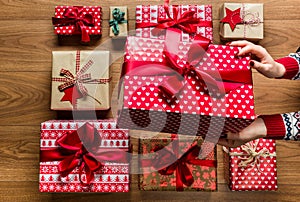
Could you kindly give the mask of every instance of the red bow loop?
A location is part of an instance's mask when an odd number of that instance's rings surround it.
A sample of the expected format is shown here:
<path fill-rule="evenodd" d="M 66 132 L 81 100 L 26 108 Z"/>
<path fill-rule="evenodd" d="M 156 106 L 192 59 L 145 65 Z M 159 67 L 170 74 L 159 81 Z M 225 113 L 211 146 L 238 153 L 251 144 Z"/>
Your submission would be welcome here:
<path fill-rule="evenodd" d="M 57 26 L 61 26 L 74 25 L 76 30 L 81 32 L 82 36 L 82 41 L 85 42 L 89 42 L 90 40 L 89 34 L 88 34 L 86 26 L 94 26 L 95 20 L 93 15 L 89 13 L 86 13 L 83 11 L 83 7 L 73 7 L 71 8 L 67 8 L 64 13 L 63 16 L 63 18 L 57 18 L 53 17 L 52 20 L 53 25 Z"/>
<path fill-rule="evenodd" d="M 175 173 L 176 177 L 176 191 L 183 191 L 183 185 L 190 186 L 194 183 L 194 179 L 192 173 L 187 165 L 189 164 L 205 166 L 212 167 L 216 167 L 216 162 L 213 160 L 203 160 L 197 159 L 200 151 L 200 147 L 196 144 L 192 146 L 181 156 L 178 155 L 179 150 L 179 139 L 174 139 L 172 143 L 172 150 L 166 147 L 161 151 L 156 151 L 156 157 L 150 163 L 146 160 L 141 164 L 144 166 L 152 166 L 156 169 L 158 169 L 158 173 L 162 175 L 171 175 Z"/>

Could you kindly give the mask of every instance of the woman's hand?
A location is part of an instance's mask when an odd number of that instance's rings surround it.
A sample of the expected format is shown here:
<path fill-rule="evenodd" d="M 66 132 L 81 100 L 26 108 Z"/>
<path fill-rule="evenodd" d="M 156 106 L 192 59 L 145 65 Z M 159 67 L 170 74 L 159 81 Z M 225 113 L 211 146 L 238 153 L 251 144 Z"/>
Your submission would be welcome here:
<path fill-rule="evenodd" d="M 242 145 L 250 141 L 258 138 L 262 138 L 266 136 L 267 130 L 264 122 L 262 118 L 258 118 L 248 126 L 238 133 L 228 133 L 226 138 L 220 138 L 218 142 L 220 145 L 228 147 L 237 147 Z"/>
<path fill-rule="evenodd" d="M 242 41 L 234 41 L 230 43 L 226 44 L 228 45 L 241 47 L 241 49 L 239 53 L 238 52 L 238 56 L 243 56 L 250 55 L 253 59 L 249 62 L 249 66 L 255 69 L 265 76 L 271 78 L 275 78 L 282 77 L 285 73 L 285 67 L 281 64 L 276 62 L 270 55 L 265 48 L 261 47 L 263 46 L 256 45 L 250 42 L 244 40 Z"/>

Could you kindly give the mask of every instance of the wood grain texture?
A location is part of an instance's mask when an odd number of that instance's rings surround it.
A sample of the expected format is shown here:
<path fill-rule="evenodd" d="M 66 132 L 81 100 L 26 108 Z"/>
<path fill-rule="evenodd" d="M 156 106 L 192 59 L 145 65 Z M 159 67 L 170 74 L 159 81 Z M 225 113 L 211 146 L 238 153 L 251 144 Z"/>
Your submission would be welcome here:
<path fill-rule="evenodd" d="M 116 90 L 122 62 L 123 49 L 113 50 L 115 43 L 108 36 L 109 5 L 129 6 L 129 29 L 133 32 L 135 25 L 135 6 L 139 4 L 162 4 L 163 0 L 121 0 L 117 2 L 113 0 L 98 1 L 92 0 L 83 1 L 73 0 L 0 0 L 0 139 L 0 201 L 140 201 L 239 201 L 243 200 L 252 201 L 299 201 L 300 185 L 300 144 L 297 142 L 277 141 L 278 192 L 230 192 L 223 177 L 224 171 L 221 147 L 218 147 L 218 192 L 142 192 L 138 190 L 138 179 L 136 174 L 131 176 L 132 181 L 131 192 L 122 194 L 55 194 L 39 193 L 38 188 L 40 123 L 47 120 L 56 118 L 57 114 L 49 109 L 50 103 L 51 50 L 92 50 L 96 49 L 105 50 L 112 50 L 113 62 L 111 66 L 113 77 L 112 86 Z M 299 0 L 280 1 L 276 0 L 243 0 L 240 2 L 264 3 L 264 12 L 265 38 L 258 43 L 264 46 L 274 58 L 282 57 L 296 50 L 300 44 L 300 27 Z M 101 5 L 103 9 L 103 34 L 101 39 L 95 42 L 90 46 L 64 41 L 64 46 L 60 45 L 56 36 L 53 32 L 51 21 L 56 5 L 83 5 Z M 256 114 L 271 114 L 300 110 L 300 81 L 293 81 L 268 79 L 253 71 Z M 213 4 L 213 23 L 214 43 L 220 44 L 219 31 L 219 8 L 223 2 L 237 2 L 233 0 L 216 0 L 206 1 L 184 0 L 173 0 L 171 4 Z M 138 131 L 131 131 L 134 154 L 137 152 L 137 138 L 142 133 Z M 113 116 L 117 108 L 117 94 L 113 93 L 112 108 L 108 116 Z M 137 169 L 136 156 L 132 162 L 132 169 Z"/>

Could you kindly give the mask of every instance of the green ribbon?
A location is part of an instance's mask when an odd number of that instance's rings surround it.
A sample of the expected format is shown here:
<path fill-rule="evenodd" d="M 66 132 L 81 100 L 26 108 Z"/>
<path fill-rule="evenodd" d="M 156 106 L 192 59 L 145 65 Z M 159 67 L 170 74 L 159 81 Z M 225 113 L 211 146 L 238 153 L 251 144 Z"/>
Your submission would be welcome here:
<path fill-rule="evenodd" d="M 114 35 L 118 35 L 120 30 L 119 24 L 123 23 L 127 23 L 127 20 L 124 19 L 125 13 L 126 12 L 122 12 L 119 8 L 115 8 L 112 12 L 113 19 L 109 21 L 109 24 L 111 28 L 112 26 L 112 30 L 114 34 Z"/>

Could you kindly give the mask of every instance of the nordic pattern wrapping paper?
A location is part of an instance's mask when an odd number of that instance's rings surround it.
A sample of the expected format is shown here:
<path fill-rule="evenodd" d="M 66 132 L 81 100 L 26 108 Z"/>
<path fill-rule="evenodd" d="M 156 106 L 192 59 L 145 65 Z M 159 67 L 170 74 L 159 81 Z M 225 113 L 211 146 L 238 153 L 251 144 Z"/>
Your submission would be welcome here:
<path fill-rule="evenodd" d="M 43 151 L 48 150 L 51 152 L 57 150 L 59 146 L 57 141 L 63 136 L 74 132 L 88 123 L 96 129 L 100 136 L 101 140 L 99 148 L 109 151 L 112 157 L 116 153 L 123 152 L 127 153 L 129 146 L 129 137 L 128 130 L 116 129 L 116 124 L 115 120 L 88 121 L 90 120 L 75 121 L 63 120 L 64 121 L 50 120 L 52 121 L 47 121 L 41 124 L 41 138 L 40 142 L 41 148 L 41 156 L 39 182 L 39 188 L 40 192 L 129 192 L 130 179 L 129 176 L 130 168 L 129 161 L 116 162 L 103 161 L 101 167 L 95 171 L 93 180 L 88 185 L 86 182 L 86 172 L 81 173 L 79 165 L 75 168 L 66 176 L 62 178 L 59 168 L 60 161 L 44 161 L 42 155 Z"/>

